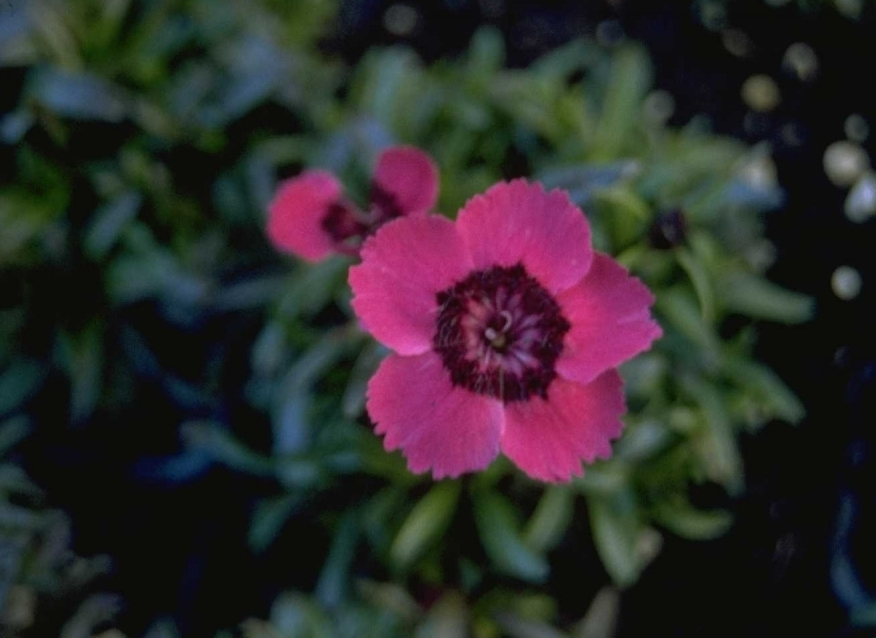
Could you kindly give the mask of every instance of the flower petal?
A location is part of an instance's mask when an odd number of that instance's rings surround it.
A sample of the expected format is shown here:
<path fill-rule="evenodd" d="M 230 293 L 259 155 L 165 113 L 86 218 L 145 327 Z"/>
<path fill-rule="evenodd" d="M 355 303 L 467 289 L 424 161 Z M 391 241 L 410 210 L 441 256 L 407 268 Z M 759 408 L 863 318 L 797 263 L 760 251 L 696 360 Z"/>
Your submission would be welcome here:
<path fill-rule="evenodd" d="M 430 349 L 435 330 L 438 310 L 436 295 L 471 272 L 471 260 L 452 222 L 444 217 L 432 215 L 400 218 L 385 225 L 366 241 L 361 252 L 362 264 L 350 268 L 349 281 L 354 294 L 352 302 L 353 308 L 367 330 L 383 344 L 405 355 L 422 353 Z"/>
<path fill-rule="evenodd" d="M 457 226 L 472 255 L 476 269 L 483 269 L 494 265 L 509 266 L 522 262 L 528 273 L 533 276 L 551 293 L 558 293 L 579 281 L 588 271 L 592 257 L 591 238 L 589 224 L 582 212 L 570 200 L 565 192 L 557 190 L 546 193 L 540 184 L 515 180 L 497 184 L 468 201 L 458 215 Z"/>
<path fill-rule="evenodd" d="M 649 308 L 655 299 L 645 285 L 631 275 L 618 263 L 604 254 L 596 253 L 591 268 L 582 282 L 557 297 L 564 316 L 572 325 L 564 340 L 563 349 L 555 368 L 562 377 L 586 384 L 606 370 L 617 367 L 620 363 L 649 348 L 651 343 L 662 335 L 660 327 L 650 316 Z"/>
<path fill-rule="evenodd" d="M 373 179 L 372 203 L 381 204 L 380 198 L 385 198 L 392 202 L 393 216 L 429 212 L 436 202 L 438 190 L 438 170 L 430 157 L 419 149 L 407 146 L 397 146 L 385 150 L 378 158 Z"/>
<path fill-rule="evenodd" d="M 318 261 L 334 251 L 334 240 L 324 228 L 323 223 L 332 205 L 341 203 L 342 186 L 332 173 L 321 170 L 311 170 L 283 182 L 269 205 L 269 215 L 267 225 L 267 234 L 272 243 L 280 250 L 293 253 L 310 261 Z"/>
<path fill-rule="evenodd" d="M 385 435 L 384 445 L 387 450 L 401 449 L 412 472 L 419 473 L 431 469 L 434 478 L 455 477 L 463 473 L 483 469 L 498 455 L 500 434 L 503 426 L 503 415 L 501 403 L 453 386 L 439 356 L 429 352 L 418 356 L 407 357 L 391 354 L 382 363 L 368 384 L 366 408 L 379 434 Z"/>
<path fill-rule="evenodd" d="M 591 462 L 597 458 L 608 458 L 611 453 L 610 441 L 618 437 L 624 427 L 620 418 L 625 411 L 622 381 L 618 373 L 613 369 L 586 385 L 557 378 L 550 384 L 547 401 L 538 397 L 525 401 L 509 403 L 506 407 L 506 423 L 501 442 L 502 452 L 531 477 L 548 482 L 564 482 L 582 473 L 582 461 Z"/>

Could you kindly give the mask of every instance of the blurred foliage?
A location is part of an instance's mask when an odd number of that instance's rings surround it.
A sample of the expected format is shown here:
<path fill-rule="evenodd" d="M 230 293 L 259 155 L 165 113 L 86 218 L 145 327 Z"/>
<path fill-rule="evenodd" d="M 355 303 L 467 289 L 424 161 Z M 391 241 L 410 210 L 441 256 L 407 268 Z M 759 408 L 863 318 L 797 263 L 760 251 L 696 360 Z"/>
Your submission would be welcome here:
<path fill-rule="evenodd" d="M 709 540 L 732 526 L 732 502 L 745 486 L 737 436 L 775 419 L 798 421 L 801 404 L 771 371 L 751 358 L 759 321 L 794 323 L 810 318 L 812 301 L 763 279 L 772 255 L 759 215 L 782 202 L 768 151 L 712 135 L 696 120 L 682 130 L 669 130 L 661 93 L 651 91 L 649 60 L 635 45 L 608 50 L 589 40 L 575 41 L 523 69 L 506 69 L 501 35 L 490 29 L 479 30 L 463 58 L 426 66 L 406 48 L 372 49 L 352 67 L 318 51 L 336 7 L 332 1 L 221 3 L 208 0 L 27 0 L 0 8 L 0 71 L 20 82 L 0 121 L 4 168 L 13 176 L 0 185 L 0 455 L 33 428 L 83 433 L 101 423 L 156 429 L 173 442 L 162 455 L 144 451 L 129 463 L 141 479 L 176 484 L 194 480 L 216 464 L 271 481 L 272 494 L 253 494 L 250 551 L 264 553 L 294 521 L 314 521 L 332 541 L 312 590 L 279 596 L 269 620 L 244 623 L 245 636 L 456 636 L 464 626 L 477 636 L 610 636 L 619 588 L 629 587 L 659 551 L 663 534 Z M 524 174 L 568 191 L 589 214 L 598 248 L 613 254 L 654 290 L 665 336 L 653 350 L 624 366 L 630 411 L 614 456 L 565 487 L 535 484 L 501 460 L 479 475 L 439 483 L 408 473 L 400 454 L 386 454 L 363 414 L 364 385 L 384 353 L 360 331 L 348 307 L 347 260 L 338 258 L 310 267 L 276 255 L 263 236 L 264 209 L 278 181 L 306 166 L 326 166 L 364 194 L 370 162 L 384 146 L 401 142 L 419 145 L 433 156 L 441 170 L 440 210 L 452 215 L 469 197 L 499 180 Z M 42 506 L 14 496 L 34 490 L 13 461 L 0 465 L 3 560 L 11 561 L 0 590 L 0 605 L 36 577 L 22 551 Z M 558 616 L 559 566 L 585 571 L 581 553 L 601 559 L 592 605 L 573 618 Z"/>
<path fill-rule="evenodd" d="M 70 615 L 62 629 L 64 636 L 90 636 L 95 629 L 115 616 L 119 609 L 120 602 L 117 596 L 98 591 L 95 582 L 110 569 L 109 557 L 103 556 L 80 558 L 70 548 L 70 521 L 64 513 L 47 506 L 45 495 L 33 484 L 15 461 L 14 449 L 30 432 L 30 419 L 18 411 L 16 401 L 24 398 L 25 382 L 17 385 L 10 381 L 12 374 L 27 375 L 22 368 L 13 365 L 6 368 L 0 387 L 4 410 L 0 410 L 0 637 L 18 636 L 36 626 L 38 610 L 60 606 L 69 609 Z"/>

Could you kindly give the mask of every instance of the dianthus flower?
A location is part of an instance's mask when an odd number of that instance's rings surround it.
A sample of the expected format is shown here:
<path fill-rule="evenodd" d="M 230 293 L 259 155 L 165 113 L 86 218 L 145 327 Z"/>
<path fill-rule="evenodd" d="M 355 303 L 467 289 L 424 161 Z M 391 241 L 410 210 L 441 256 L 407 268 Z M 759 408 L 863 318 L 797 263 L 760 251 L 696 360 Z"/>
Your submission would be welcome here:
<path fill-rule="evenodd" d="M 363 210 L 344 197 L 343 188 L 336 176 L 326 170 L 316 169 L 306 171 L 281 183 L 269 206 L 267 235 L 278 250 L 291 253 L 310 261 L 317 261 L 335 252 L 356 255 L 363 240 L 386 222 L 401 216 L 425 214 L 434 206 L 437 197 L 438 179 L 437 169 L 428 155 L 414 147 L 398 146 L 382 151 L 377 160 L 371 185 L 369 206 Z"/>
<path fill-rule="evenodd" d="M 401 448 L 413 473 L 431 470 L 435 479 L 483 469 L 502 452 L 531 477 L 550 482 L 566 481 L 582 472 L 582 463 L 611 455 L 610 441 L 621 435 L 625 401 L 617 365 L 649 347 L 662 333 L 648 311 L 654 299 L 648 288 L 610 257 L 593 251 L 589 223 L 563 191 L 545 192 L 539 184 L 517 180 L 498 184 L 468 201 L 454 222 L 438 215 L 401 219 L 384 226 L 362 247 L 362 263 L 350 269 L 353 308 L 364 326 L 391 351 L 368 383 L 366 408 L 388 450 Z"/>

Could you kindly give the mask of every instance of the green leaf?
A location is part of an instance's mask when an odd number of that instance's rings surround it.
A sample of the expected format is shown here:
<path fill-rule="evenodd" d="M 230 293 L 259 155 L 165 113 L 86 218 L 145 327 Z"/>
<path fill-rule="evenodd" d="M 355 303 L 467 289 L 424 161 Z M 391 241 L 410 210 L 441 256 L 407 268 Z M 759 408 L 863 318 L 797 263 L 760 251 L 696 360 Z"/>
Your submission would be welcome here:
<path fill-rule="evenodd" d="M 588 206 L 599 192 L 635 175 L 639 168 L 639 163 L 633 160 L 621 160 L 616 162 L 604 163 L 594 163 L 563 165 L 544 168 L 536 173 L 535 178 L 543 184 L 546 189 L 559 188 L 568 191 L 571 200 L 580 206 Z M 642 208 L 639 199 L 633 207 L 637 214 L 650 214 L 647 206 Z"/>
<path fill-rule="evenodd" d="M 274 466 L 271 460 L 257 453 L 246 447 L 218 424 L 206 421 L 192 421 L 183 425 L 181 433 L 187 445 L 193 448 L 206 452 L 215 460 L 237 470 L 258 475 L 272 475 L 274 471 Z"/>
<path fill-rule="evenodd" d="M 81 423 L 90 416 L 99 402 L 103 386 L 104 345 L 103 341 L 104 327 L 95 321 L 76 334 L 64 331 L 60 333 L 58 344 L 59 357 L 70 382 L 70 419 L 73 424 Z"/>
<path fill-rule="evenodd" d="M 645 52 L 637 47 L 629 47 L 620 51 L 612 60 L 610 79 L 602 106 L 600 120 L 597 126 L 592 157 L 603 160 L 617 159 L 631 144 L 634 128 L 641 119 L 639 115 L 644 97 L 651 85 L 651 72 L 650 63 Z"/>
<path fill-rule="evenodd" d="M 15 531 L 4 529 L 4 533 L 0 537 L 0 604 L 5 609 L 9 591 L 19 580 L 21 564 L 28 546 L 29 539 L 27 534 L 19 530 Z M 0 500 L 0 523 L 5 523 L 3 512 L 6 505 Z"/>
<path fill-rule="evenodd" d="M 11 146 L 20 143 L 26 134 L 36 122 L 36 118 L 32 112 L 21 109 L 0 116 L 0 141 Z"/>
<path fill-rule="evenodd" d="M 729 529 L 733 522 L 733 515 L 725 510 L 698 510 L 688 503 L 677 499 L 663 499 L 655 503 L 652 513 L 656 521 L 672 532 L 684 538 L 695 540 L 709 540 L 720 537 Z"/>
<path fill-rule="evenodd" d="M 270 619 L 275 629 L 274 633 L 283 636 L 300 636 L 310 638 L 320 638 L 324 636 L 330 636 L 330 620 L 318 606 L 301 594 L 288 592 L 280 595 L 274 601 L 271 608 Z"/>
<path fill-rule="evenodd" d="M 853 626 L 858 628 L 862 628 L 866 630 L 872 630 L 876 629 L 876 602 L 871 599 L 867 602 L 863 602 L 855 605 L 850 611 L 850 621 Z"/>
<path fill-rule="evenodd" d="M 0 66 L 7 67 L 25 67 L 35 63 L 40 56 L 34 40 L 31 25 L 31 19 L 25 3 L 15 3 L 11 2 L 0 9 Z"/>
<path fill-rule="evenodd" d="M 814 310 L 814 300 L 809 296 L 788 290 L 755 275 L 739 272 L 722 277 L 716 288 L 720 302 L 729 310 L 753 317 L 788 324 L 796 324 L 806 322 L 812 318 Z"/>
<path fill-rule="evenodd" d="M 418 626 L 414 638 L 458 638 L 469 635 L 470 613 L 465 600 L 461 593 L 454 591 L 448 591 L 430 607 L 424 619 Z"/>
<path fill-rule="evenodd" d="M 791 423 L 798 423 L 805 415 L 805 408 L 800 400 L 783 382 L 773 371 L 766 367 L 753 361 L 739 357 L 728 357 L 724 362 L 724 370 L 730 378 L 748 393 L 761 401 L 774 417 L 783 419 Z"/>
<path fill-rule="evenodd" d="M 330 476 L 323 459 L 319 456 L 311 454 L 298 454 L 278 458 L 274 463 L 276 477 L 283 486 L 291 490 L 306 490 L 322 486 L 329 480 Z"/>
<path fill-rule="evenodd" d="M 35 360 L 23 358 L 15 358 L 0 374 L 0 416 L 4 415 L 18 409 L 36 394 L 42 384 L 46 374 L 45 367 Z"/>
<path fill-rule="evenodd" d="M 738 493 L 743 487 L 744 481 L 742 460 L 731 421 L 722 396 L 714 385 L 699 377 L 687 376 L 681 379 L 683 389 L 694 398 L 703 414 L 705 429 L 698 443 L 707 477 L 723 485 L 733 493 Z"/>
<path fill-rule="evenodd" d="M 597 494 L 610 494 L 624 487 L 630 479 L 629 470 L 626 464 L 619 462 L 615 458 L 605 462 L 599 462 L 588 467 L 584 472 L 583 476 L 573 479 L 572 486 L 585 495 Z"/>
<path fill-rule="evenodd" d="M 284 494 L 277 497 L 271 497 L 260 500 L 255 506 L 247 538 L 250 548 L 257 553 L 262 553 L 273 543 L 291 516 L 301 505 L 303 498 L 298 494 Z"/>
<path fill-rule="evenodd" d="M 703 321 L 709 325 L 715 322 L 715 293 L 708 270 L 696 256 L 685 248 L 679 248 L 675 252 L 678 263 L 688 276 L 692 284 L 698 300 Z"/>
<path fill-rule="evenodd" d="M 605 586 L 593 598 L 585 615 L 576 625 L 572 633 L 572 638 L 611 638 L 617 635 L 616 629 L 619 616 L 621 596 L 617 589 L 611 586 Z"/>
<path fill-rule="evenodd" d="M 661 315 L 665 316 L 669 324 L 697 346 L 702 349 L 702 353 L 714 360 L 718 359 L 720 349 L 718 336 L 712 325 L 706 323 L 698 306 L 689 293 L 681 288 L 675 287 L 658 294 L 655 306 Z"/>
<path fill-rule="evenodd" d="M 86 253 L 94 260 L 102 260 L 115 245 L 130 222 L 135 219 L 142 203 L 144 197 L 138 192 L 131 189 L 122 193 L 98 209 L 94 214 L 85 233 L 83 244 Z"/>
<path fill-rule="evenodd" d="M 635 493 L 630 486 L 610 494 L 592 495 L 587 501 L 589 510 L 591 527 L 596 548 L 604 566 L 615 584 L 622 588 L 630 586 L 636 581 L 645 563 L 637 545 L 643 528 L 642 519 Z"/>
<path fill-rule="evenodd" d="M 418 88 L 418 62 L 415 56 L 410 50 L 399 47 L 376 51 L 372 51 L 360 67 L 365 73 L 357 93 L 357 102 L 362 112 L 367 113 L 388 125 L 393 125 L 393 119 L 403 116 L 403 112 L 406 108 L 407 97 L 411 96 Z"/>
<path fill-rule="evenodd" d="M 16 445 L 26 438 L 31 431 L 31 425 L 29 419 L 23 415 L 19 415 L 0 422 L 0 459 L 4 456 Z"/>
<path fill-rule="evenodd" d="M 289 386 L 282 384 L 282 389 L 278 394 L 279 399 L 272 410 L 272 431 L 273 437 L 272 454 L 277 455 L 294 454 L 308 449 L 311 443 L 312 435 L 312 429 L 308 416 L 312 402 L 312 395 L 307 386 Z"/>
<path fill-rule="evenodd" d="M 532 72 L 539 76 L 548 76 L 559 81 L 568 82 L 570 77 L 583 70 L 588 70 L 604 58 L 604 52 L 601 46 L 592 39 L 584 38 L 578 38 L 554 49 L 542 56 L 531 65 Z"/>
<path fill-rule="evenodd" d="M 35 498 L 39 497 L 43 495 L 39 488 L 32 483 L 22 468 L 15 464 L 11 463 L 0 463 L 0 495 L 6 497 L 10 494 L 24 495 Z M 10 434 L 4 431 L 6 424 L 0 424 L 0 439 L 5 439 L 0 441 L 0 446 L 8 445 L 10 441 L 4 438 Z M 1 458 L 4 452 L 0 452 Z"/>
<path fill-rule="evenodd" d="M 544 621 L 540 620 L 524 618 L 514 612 L 502 612 L 497 615 L 497 622 L 509 638 L 568 638 L 568 634 L 561 632 Z"/>
<path fill-rule="evenodd" d="M 616 443 L 615 452 L 617 456 L 631 463 L 643 462 L 654 457 L 669 446 L 674 438 L 663 422 L 647 420 L 629 426 L 624 433 L 623 437 Z"/>
<path fill-rule="evenodd" d="M 553 548 L 562 540 L 572 520 L 574 513 L 575 494 L 567 487 L 563 486 L 549 486 L 545 490 L 533 514 L 528 521 L 523 533 L 524 542 L 535 551 L 544 552 Z"/>
<path fill-rule="evenodd" d="M 333 541 L 316 586 L 315 593 L 316 597 L 325 607 L 332 608 L 337 607 L 345 598 L 350 585 L 351 567 L 356 556 L 356 550 L 359 542 L 360 530 L 359 512 L 355 510 L 345 512 L 336 526 Z"/>
<path fill-rule="evenodd" d="M 386 348 L 374 340 L 366 344 L 352 368 L 347 386 L 342 397 L 341 404 L 344 416 L 351 419 L 359 416 L 364 411 L 367 385 L 380 363 L 387 354 Z"/>
<path fill-rule="evenodd" d="M 594 245 L 601 250 L 616 252 L 625 247 L 639 246 L 653 215 L 649 206 L 639 195 L 629 188 L 622 185 L 617 185 L 610 188 L 599 190 L 595 195 L 593 210 L 595 214 L 590 216 L 593 224 Z"/>
<path fill-rule="evenodd" d="M 324 308 L 331 300 L 341 285 L 345 282 L 350 263 L 348 258 L 333 257 L 314 265 L 301 265 L 293 274 L 279 303 L 278 314 L 288 320 L 295 318 L 302 315 L 309 316 Z"/>
<path fill-rule="evenodd" d="M 75 73 L 51 67 L 45 67 L 34 73 L 29 88 L 32 98 L 57 115 L 68 118 L 87 121 L 92 120 L 110 122 L 121 122 L 128 114 L 130 101 L 121 89 L 98 75 L 86 72 Z"/>
<path fill-rule="evenodd" d="M 202 112 L 202 121 L 207 127 L 216 128 L 226 127 L 232 122 L 252 110 L 269 96 L 281 82 L 285 82 L 288 91 L 295 80 L 289 73 L 291 51 L 282 52 L 263 39 L 255 37 L 248 37 L 233 40 L 218 47 L 217 55 L 228 69 L 228 74 L 215 84 L 213 99 Z"/>
<path fill-rule="evenodd" d="M 434 486 L 414 507 L 399 530 L 390 549 L 390 559 L 395 566 L 403 571 L 409 569 L 415 561 L 442 538 L 452 519 L 458 502 L 460 487 L 457 481 L 445 481 Z"/>
<path fill-rule="evenodd" d="M 544 556 L 525 543 L 511 503 L 499 494 L 491 490 L 479 490 L 472 493 L 476 525 L 485 550 L 496 568 L 502 572 L 529 582 L 540 583 L 546 579 L 549 573 L 549 566 Z"/>
<path fill-rule="evenodd" d="M 663 352 L 651 351 L 640 355 L 622 364 L 619 370 L 625 384 L 625 391 L 628 397 L 647 401 L 654 399 L 662 394 L 668 379 L 669 360 Z"/>
<path fill-rule="evenodd" d="M 489 82 L 498 71 L 503 67 L 505 59 L 505 47 L 502 33 L 494 27 L 486 26 L 478 29 L 472 37 L 468 54 L 468 70 L 467 77 L 473 82 Z"/>

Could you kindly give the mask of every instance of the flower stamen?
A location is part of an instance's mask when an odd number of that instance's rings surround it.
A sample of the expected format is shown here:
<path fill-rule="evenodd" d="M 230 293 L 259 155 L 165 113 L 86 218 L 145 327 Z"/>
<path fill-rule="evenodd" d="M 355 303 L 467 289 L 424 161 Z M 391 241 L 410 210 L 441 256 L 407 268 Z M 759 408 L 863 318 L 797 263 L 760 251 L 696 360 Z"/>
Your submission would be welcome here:
<path fill-rule="evenodd" d="M 521 263 L 510 267 L 495 267 L 472 273 L 465 279 L 437 295 L 439 314 L 433 343 L 451 377 L 453 383 L 477 393 L 496 397 L 505 402 L 524 400 L 535 394 L 545 398 L 551 381 L 556 377 L 554 365 L 562 349 L 562 340 L 570 325 L 562 315 L 558 304 L 542 286 L 528 274 Z"/>

